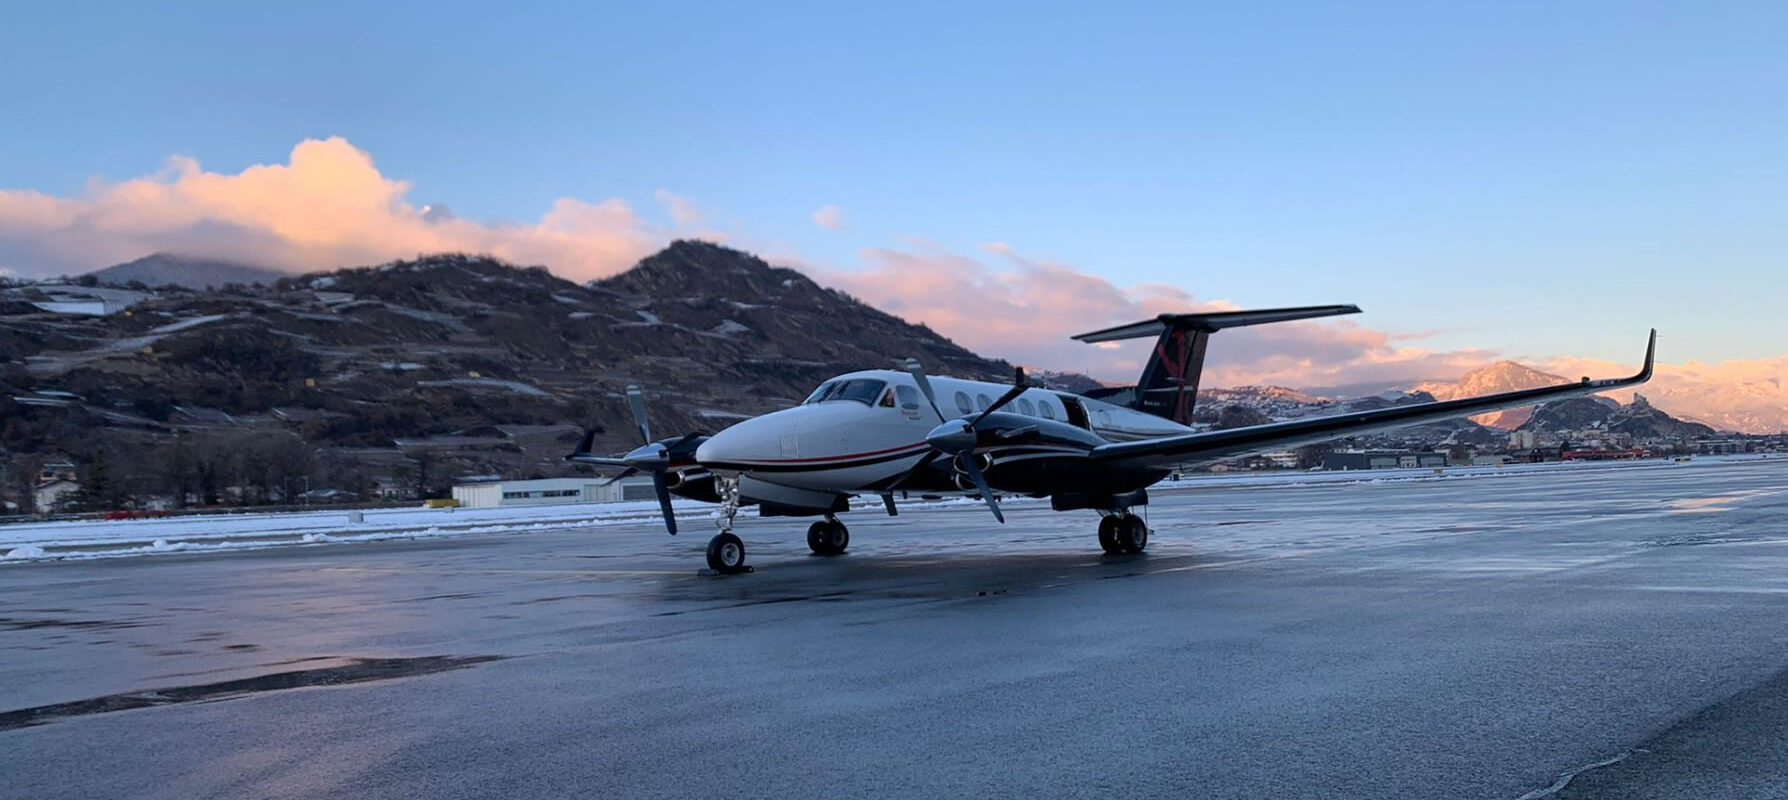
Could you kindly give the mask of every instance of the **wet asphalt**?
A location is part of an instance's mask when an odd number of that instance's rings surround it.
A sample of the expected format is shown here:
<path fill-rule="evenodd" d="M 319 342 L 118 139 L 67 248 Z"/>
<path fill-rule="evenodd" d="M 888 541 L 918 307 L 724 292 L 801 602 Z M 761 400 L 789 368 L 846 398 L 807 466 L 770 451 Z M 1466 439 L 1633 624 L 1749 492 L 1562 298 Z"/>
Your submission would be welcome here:
<path fill-rule="evenodd" d="M 1004 527 L 971 505 L 849 514 L 851 552 L 835 559 L 808 555 L 801 521 L 745 518 L 740 526 L 757 573 L 718 579 L 696 575 L 707 532 L 689 524 L 676 539 L 646 525 L 0 567 L 0 796 L 24 798 L 923 797 L 1782 797 L 1788 787 L 1788 459 L 1348 485 L 1207 488 L 1156 492 L 1149 552 L 1132 558 L 1099 553 L 1091 512 L 1052 514 L 1044 503 L 1009 503 Z"/>

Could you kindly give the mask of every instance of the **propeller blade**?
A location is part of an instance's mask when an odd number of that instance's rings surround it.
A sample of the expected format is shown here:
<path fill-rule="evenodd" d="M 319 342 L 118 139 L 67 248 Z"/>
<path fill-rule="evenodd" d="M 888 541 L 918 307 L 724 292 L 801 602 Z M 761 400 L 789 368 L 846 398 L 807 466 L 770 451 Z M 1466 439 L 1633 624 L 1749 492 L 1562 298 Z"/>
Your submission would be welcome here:
<path fill-rule="evenodd" d="M 971 455 L 963 459 L 963 465 L 996 519 L 1003 524 L 1004 519 L 997 500 L 978 465 L 977 466 L 975 456 Z"/>
<path fill-rule="evenodd" d="M 660 472 L 653 472 L 653 484 L 667 530 L 672 535 L 676 535 L 677 527 L 671 505 L 671 496 L 667 487 L 664 474 Z"/>
<path fill-rule="evenodd" d="M 641 388 L 636 385 L 629 385 L 626 390 L 627 401 L 644 444 L 652 441 Z"/>
<path fill-rule="evenodd" d="M 566 456 L 567 460 L 580 455 L 587 455 L 591 453 L 597 432 L 594 428 L 587 430 L 572 454 Z"/>
<path fill-rule="evenodd" d="M 638 473 L 638 469 L 633 467 L 628 467 L 627 469 L 603 482 L 599 485 L 605 487 Z"/>
<path fill-rule="evenodd" d="M 970 424 L 974 426 L 979 424 L 984 418 L 1014 400 L 1028 388 L 1026 376 L 1022 367 L 1016 367 L 1015 372 L 1015 381 L 1013 387 L 1004 394 L 986 409 L 981 412 Z"/>
<path fill-rule="evenodd" d="M 909 357 L 905 361 L 905 368 L 915 379 L 922 393 L 927 399 L 937 419 L 942 423 L 946 418 L 937 404 L 935 393 L 922 366 L 917 359 Z"/>
<path fill-rule="evenodd" d="M 888 516 L 892 517 L 898 515 L 898 511 L 891 493 L 883 493 L 881 497 Z"/>

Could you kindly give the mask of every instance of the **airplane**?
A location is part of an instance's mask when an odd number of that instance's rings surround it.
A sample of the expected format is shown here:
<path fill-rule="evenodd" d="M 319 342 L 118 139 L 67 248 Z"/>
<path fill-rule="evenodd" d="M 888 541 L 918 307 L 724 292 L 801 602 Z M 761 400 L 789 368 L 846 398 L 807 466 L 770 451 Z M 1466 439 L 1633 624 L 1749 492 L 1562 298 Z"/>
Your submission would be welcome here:
<path fill-rule="evenodd" d="M 705 557 L 712 574 L 747 573 L 744 542 L 732 532 L 739 507 L 756 504 L 760 516 L 822 516 L 808 528 L 808 545 L 816 555 L 841 555 L 849 545 L 849 530 L 837 518 L 854 495 L 879 494 L 888 516 L 898 515 L 894 492 L 955 493 L 980 496 L 998 522 L 1005 523 L 996 493 L 1048 497 L 1054 511 L 1093 510 L 1100 516 L 1096 539 L 1107 554 L 1138 554 L 1146 548 L 1151 530 L 1133 509 L 1148 504 L 1147 488 L 1179 469 L 1399 427 L 1517 407 L 1644 383 L 1652 377 L 1657 331 L 1651 332 L 1640 371 L 1628 377 L 1592 380 L 1479 396 L 1288 420 L 1224 430 L 1199 430 L 1191 422 L 1209 338 L 1229 328 L 1359 313 L 1357 305 L 1329 305 L 1225 312 L 1171 314 L 1071 337 L 1086 344 L 1152 337 L 1157 341 L 1137 385 L 1078 394 L 1030 386 L 1021 367 L 1011 385 L 928 375 L 916 360 L 907 359 L 902 370 L 872 369 L 842 374 L 823 382 L 800 405 L 744 420 L 718 432 L 653 441 L 640 388 L 629 385 L 626 397 L 644 445 L 618 458 L 592 454 L 593 430 L 566 460 L 621 471 L 610 482 L 638 473 L 650 474 L 667 530 L 676 535 L 671 494 L 722 505 Z"/>

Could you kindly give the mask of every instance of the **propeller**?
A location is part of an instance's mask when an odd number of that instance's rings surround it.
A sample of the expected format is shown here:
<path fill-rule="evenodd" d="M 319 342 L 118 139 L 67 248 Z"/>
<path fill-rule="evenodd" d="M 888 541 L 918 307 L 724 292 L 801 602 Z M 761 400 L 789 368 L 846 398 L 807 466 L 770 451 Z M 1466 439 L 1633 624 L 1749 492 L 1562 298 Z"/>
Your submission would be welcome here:
<path fill-rule="evenodd" d="M 1014 386 L 972 419 L 946 419 L 936 403 L 934 391 L 918 360 L 909 358 L 905 363 L 906 370 L 912 374 L 940 422 L 925 438 L 934 452 L 952 456 L 957 467 L 967 474 L 998 521 L 1004 523 L 1003 514 L 973 452 L 979 441 L 978 425 L 991 414 L 1019 397 L 1028 387 L 1026 375 L 1021 367 L 1015 368 Z M 910 473 L 895 484 L 903 482 L 926 465 L 928 458 L 922 458 Z"/>
<path fill-rule="evenodd" d="M 618 458 L 605 458 L 574 454 L 577 460 L 605 466 L 624 466 L 623 471 L 604 482 L 605 486 L 640 473 L 649 473 L 652 477 L 654 490 L 666 528 L 674 536 L 678 531 L 671 505 L 671 497 L 665 477 L 676 456 L 692 456 L 692 443 L 698 444 L 703 435 L 696 433 L 687 434 L 678 439 L 661 442 L 652 442 L 642 391 L 638 385 L 629 385 L 626 389 L 627 403 L 644 444 Z M 593 431 L 586 435 L 584 444 L 579 446 L 579 454 L 586 453 L 595 435 Z"/>

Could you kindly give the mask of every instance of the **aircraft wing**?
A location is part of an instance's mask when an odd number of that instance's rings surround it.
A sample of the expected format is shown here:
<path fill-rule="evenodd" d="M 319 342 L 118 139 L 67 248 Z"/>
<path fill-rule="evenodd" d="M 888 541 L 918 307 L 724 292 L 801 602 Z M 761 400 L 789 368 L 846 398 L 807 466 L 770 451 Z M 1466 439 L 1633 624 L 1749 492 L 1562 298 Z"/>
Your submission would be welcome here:
<path fill-rule="evenodd" d="M 1091 450 L 1090 457 L 1096 461 L 1133 466 L 1177 467 L 1222 460 L 1248 454 L 1289 448 L 1394 428 L 1505 409 L 1522 407 L 1558 398 L 1591 394 L 1645 382 L 1652 377 L 1656 335 L 1655 328 L 1651 333 L 1641 371 L 1629 377 L 1594 380 L 1586 378 L 1579 382 L 1454 400 L 1393 407 L 1369 411 L 1278 422 L 1264 425 L 1102 445 Z"/>

